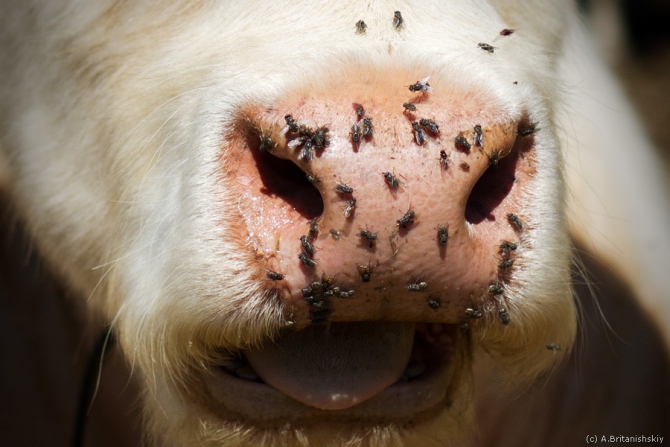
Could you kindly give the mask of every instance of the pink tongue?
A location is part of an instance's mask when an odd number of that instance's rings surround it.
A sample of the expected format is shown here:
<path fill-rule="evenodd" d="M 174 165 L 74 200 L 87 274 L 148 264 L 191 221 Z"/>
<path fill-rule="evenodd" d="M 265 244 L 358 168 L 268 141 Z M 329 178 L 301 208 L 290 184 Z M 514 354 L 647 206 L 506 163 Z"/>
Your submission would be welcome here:
<path fill-rule="evenodd" d="M 397 381 L 403 373 L 411 354 L 415 328 L 414 323 L 374 322 L 334 323 L 329 326 L 316 326 L 297 332 L 286 333 L 274 343 L 268 344 L 261 349 L 247 351 L 246 356 L 251 366 L 266 383 L 302 403 L 316 408 L 332 410 L 344 409 L 357 405 L 374 396 Z"/>

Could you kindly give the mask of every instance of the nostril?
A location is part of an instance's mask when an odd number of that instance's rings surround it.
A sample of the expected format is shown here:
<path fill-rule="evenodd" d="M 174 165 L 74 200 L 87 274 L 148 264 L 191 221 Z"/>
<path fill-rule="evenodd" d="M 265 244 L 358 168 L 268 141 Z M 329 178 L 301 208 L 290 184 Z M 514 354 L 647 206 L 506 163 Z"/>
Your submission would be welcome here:
<path fill-rule="evenodd" d="M 320 181 L 317 176 L 309 176 L 292 161 L 274 156 L 270 151 L 262 149 L 263 139 L 255 129 L 249 129 L 246 138 L 247 146 L 253 158 L 260 187 L 258 192 L 267 198 L 275 202 L 282 202 L 306 219 L 312 219 L 322 214 L 324 207 L 323 200 L 316 186 Z"/>
<path fill-rule="evenodd" d="M 306 235 L 308 222 L 320 216 L 324 210 L 324 203 L 319 190 L 322 185 L 310 183 L 304 170 L 290 159 L 293 152 L 286 145 L 286 139 L 270 125 L 262 126 L 252 119 L 257 113 L 250 113 L 243 115 L 231 125 L 223 141 L 226 149 L 220 157 L 221 180 L 226 186 L 225 190 L 233 194 L 228 201 L 234 203 L 234 207 L 221 205 L 222 217 L 230 219 L 234 215 L 239 217 L 235 230 L 227 235 L 241 245 L 254 247 L 251 256 L 271 258 L 292 249 L 289 241 L 284 242 L 287 234 L 304 229 Z M 283 275 L 287 267 L 273 264 L 271 270 Z M 259 275 L 266 278 L 266 271 L 259 268 Z M 298 240 L 299 234 L 293 236 Z"/>
<path fill-rule="evenodd" d="M 489 159 L 489 166 L 474 186 L 466 204 L 465 215 L 466 221 L 472 224 L 477 224 L 485 220 L 495 220 L 494 211 L 501 205 L 512 189 L 517 179 L 517 169 L 518 161 L 522 151 L 526 150 L 527 142 L 525 138 L 517 138 L 512 149 L 503 159 L 496 152 L 486 153 Z"/>

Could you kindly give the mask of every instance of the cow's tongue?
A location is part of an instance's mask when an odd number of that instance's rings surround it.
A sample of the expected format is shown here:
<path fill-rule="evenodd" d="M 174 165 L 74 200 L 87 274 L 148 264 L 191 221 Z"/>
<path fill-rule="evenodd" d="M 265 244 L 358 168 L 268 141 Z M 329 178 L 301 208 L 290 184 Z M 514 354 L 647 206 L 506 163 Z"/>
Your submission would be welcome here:
<path fill-rule="evenodd" d="M 285 394 L 305 404 L 316 408 L 333 410 L 349 408 L 374 396 L 397 381 L 402 375 L 411 355 L 415 327 L 413 323 L 373 322 L 353 323 L 336 323 L 326 326 L 316 326 L 297 332 L 286 333 L 275 342 L 266 344 L 262 349 L 247 351 L 246 355 L 250 364 L 263 380 Z"/>

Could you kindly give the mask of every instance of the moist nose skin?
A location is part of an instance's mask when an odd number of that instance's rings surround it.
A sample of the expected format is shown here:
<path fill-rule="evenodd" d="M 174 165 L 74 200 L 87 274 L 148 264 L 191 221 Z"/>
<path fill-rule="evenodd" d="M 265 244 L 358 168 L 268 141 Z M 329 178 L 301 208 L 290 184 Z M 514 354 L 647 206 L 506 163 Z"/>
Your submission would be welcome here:
<path fill-rule="evenodd" d="M 255 251 L 260 280 L 277 289 L 293 329 L 341 321 L 389 321 L 459 323 L 466 309 L 501 305 L 506 278 L 514 269 L 515 251 L 524 230 L 521 191 L 535 170 L 531 148 L 535 127 L 526 117 L 512 115 L 490 96 L 480 91 L 457 88 L 445 80 L 407 72 L 362 72 L 349 79 L 335 79 L 321 89 L 297 90 L 275 100 L 270 107 L 253 104 L 241 108 L 240 117 L 227 142 L 235 146 L 236 157 L 224 167 L 240 186 L 239 209 L 246 228 L 242 245 Z M 429 83 L 430 89 L 408 89 L 417 82 Z"/>

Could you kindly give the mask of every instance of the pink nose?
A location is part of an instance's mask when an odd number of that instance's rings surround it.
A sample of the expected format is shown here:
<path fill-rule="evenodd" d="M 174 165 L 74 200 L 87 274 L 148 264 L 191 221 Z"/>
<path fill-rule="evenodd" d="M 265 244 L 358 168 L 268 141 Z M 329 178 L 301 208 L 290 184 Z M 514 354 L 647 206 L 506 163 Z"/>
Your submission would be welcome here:
<path fill-rule="evenodd" d="M 248 230 L 248 241 L 256 250 L 260 275 L 270 286 L 279 288 L 291 318 L 298 327 L 330 321 L 384 320 L 459 323 L 465 313 L 503 299 L 506 277 L 514 268 L 515 253 L 524 230 L 524 217 L 520 212 L 522 190 L 534 171 L 532 145 L 534 126 L 523 116 L 511 116 L 498 102 L 475 90 L 454 90 L 445 79 L 423 79 L 423 73 L 364 73 L 309 91 L 297 91 L 266 107 L 253 105 L 243 108 L 230 140 L 237 158 L 226 165 L 240 188 L 239 204 Z"/>

